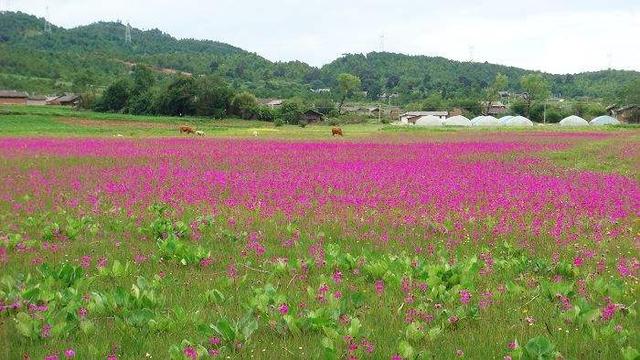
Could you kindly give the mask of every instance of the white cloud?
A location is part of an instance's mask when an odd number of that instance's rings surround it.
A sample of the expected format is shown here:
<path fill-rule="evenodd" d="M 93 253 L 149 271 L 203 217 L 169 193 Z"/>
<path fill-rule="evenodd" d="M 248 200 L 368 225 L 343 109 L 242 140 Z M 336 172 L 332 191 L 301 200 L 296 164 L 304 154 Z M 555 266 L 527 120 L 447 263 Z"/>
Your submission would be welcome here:
<path fill-rule="evenodd" d="M 123 0 L 100 1 L 86 0 L 4 0 L 11 8 L 43 16 L 48 3 L 51 22 L 68 27 L 81 25 L 100 20 L 123 20 L 145 29 L 158 28 L 175 36 L 223 41 L 275 60 L 302 60 L 317 66 L 326 63 L 346 52 L 366 52 L 380 50 L 380 34 L 385 34 L 385 50 L 411 54 L 437 55 L 459 60 L 469 60 L 469 47 L 474 47 L 474 59 L 558 73 L 587 71 L 608 68 L 610 60 L 614 68 L 640 70 L 640 47 L 634 45 L 640 32 L 640 4 L 635 0 L 565 0 L 512 1 L 502 0 L 452 0 L 446 1 L 384 0 L 274 0 L 270 1 L 248 0 L 180 1 L 158 0 L 127 1 Z"/>

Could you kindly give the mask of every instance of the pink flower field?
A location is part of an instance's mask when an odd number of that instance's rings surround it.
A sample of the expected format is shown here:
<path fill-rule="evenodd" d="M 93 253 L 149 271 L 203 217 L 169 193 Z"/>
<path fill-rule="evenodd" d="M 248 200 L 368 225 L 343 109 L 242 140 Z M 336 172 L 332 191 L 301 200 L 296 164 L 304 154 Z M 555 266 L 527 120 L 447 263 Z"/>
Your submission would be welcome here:
<path fill-rule="evenodd" d="M 360 140 L 351 142 L 223 139 L 0 138 L 0 322 L 0 333 L 5 341 L 0 358 L 163 359 L 237 358 L 408 359 L 454 358 L 555 359 L 637 358 L 640 347 L 640 322 L 637 315 L 640 233 L 640 184 L 637 179 L 615 172 L 565 166 L 548 158 L 593 141 L 623 142 L 616 156 L 631 164 L 638 164 L 638 144 L 619 134 L 556 132 L 507 133 L 471 136 L 452 134 L 429 138 Z"/>

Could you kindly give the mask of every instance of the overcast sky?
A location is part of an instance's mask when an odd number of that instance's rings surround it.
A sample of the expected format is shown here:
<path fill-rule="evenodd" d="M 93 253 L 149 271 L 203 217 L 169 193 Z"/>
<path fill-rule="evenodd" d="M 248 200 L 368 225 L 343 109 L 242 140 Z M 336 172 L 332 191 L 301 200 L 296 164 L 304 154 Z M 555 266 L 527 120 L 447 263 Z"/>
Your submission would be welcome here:
<path fill-rule="evenodd" d="M 225 42 L 259 54 L 271 60 L 300 60 L 318 66 L 330 62 L 343 53 L 363 53 L 382 50 L 409 54 L 436 55 L 458 60 L 485 61 L 556 73 L 572 73 L 609 68 L 640 70 L 640 0 L 448 0 L 444 1 L 426 0 L 153 0 L 0 0 L 2 10 L 18 10 L 44 17 L 48 5 L 50 21 L 57 25 L 71 27 L 101 20 L 128 20 L 132 26 L 145 29 L 157 28 L 179 38 L 209 39 Z"/>

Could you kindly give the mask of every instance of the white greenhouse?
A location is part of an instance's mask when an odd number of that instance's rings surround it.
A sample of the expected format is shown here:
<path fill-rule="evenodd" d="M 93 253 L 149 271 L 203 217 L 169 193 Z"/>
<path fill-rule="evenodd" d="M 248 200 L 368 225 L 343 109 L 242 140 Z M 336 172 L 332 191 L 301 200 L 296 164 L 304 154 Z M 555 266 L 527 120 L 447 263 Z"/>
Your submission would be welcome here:
<path fill-rule="evenodd" d="M 597 117 L 590 121 L 590 125 L 594 126 L 615 125 L 619 125 L 620 123 L 618 120 L 610 116 L 599 116 L 601 117 Z"/>
<path fill-rule="evenodd" d="M 468 127 L 472 125 L 471 121 L 467 118 L 461 115 L 457 115 L 446 119 L 444 120 L 443 125 L 448 126 L 461 126 Z"/>
<path fill-rule="evenodd" d="M 580 127 L 589 126 L 589 123 L 584 119 L 580 117 L 575 115 L 572 115 L 560 121 L 559 125 L 565 127 Z"/>
<path fill-rule="evenodd" d="M 506 125 L 509 120 L 515 117 L 513 116 L 505 116 L 499 119 L 499 121 L 500 125 Z"/>
<path fill-rule="evenodd" d="M 530 120 L 525 117 L 521 116 L 516 116 L 507 120 L 505 123 L 506 126 L 515 127 L 529 127 L 534 126 L 534 123 Z"/>
<path fill-rule="evenodd" d="M 499 126 L 501 125 L 500 120 L 492 116 L 484 116 L 474 119 L 476 121 L 471 123 L 473 124 L 471 125 L 478 127 L 492 127 Z"/>
<path fill-rule="evenodd" d="M 429 126 L 433 127 L 438 126 L 443 126 L 443 121 L 441 118 L 431 115 L 426 115 L 428 116 L 423 116 L 416 120 L 415 125 L 418 126 Z"/>

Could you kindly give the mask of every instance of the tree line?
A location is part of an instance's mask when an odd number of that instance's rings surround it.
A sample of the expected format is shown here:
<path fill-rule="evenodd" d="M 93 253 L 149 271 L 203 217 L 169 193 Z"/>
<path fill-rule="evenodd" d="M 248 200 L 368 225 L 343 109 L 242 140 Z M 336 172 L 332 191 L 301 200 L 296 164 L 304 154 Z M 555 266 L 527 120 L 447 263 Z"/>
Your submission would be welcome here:
<path fill-rule="evenodd" d="M 308 110 L 312 109 L 329 116 L 338 115 L 334 101 L 327 97 L 319 97 L 311 101 L 307 99 L 296 97 L 288 99 L 277 109 L 261 104 L 253 93 L 245 90 L 236 91 L 223 79 L 217 76 L 176 76 L 168 78 L 159 75 L 147 66 L 137 65 L 132 70 L 129 75 L 116 80 L 99 95 L 91 92 L 85 92 L 83 105 L 99 112 L 110 112 L 143 115 L 196 116 L 215 118 L 234 117 L 292 124 L 303 124 L 303 114 Z M 352 93 L 354 89 L 350 87 L 345 90 L 347 95 Z"/>

